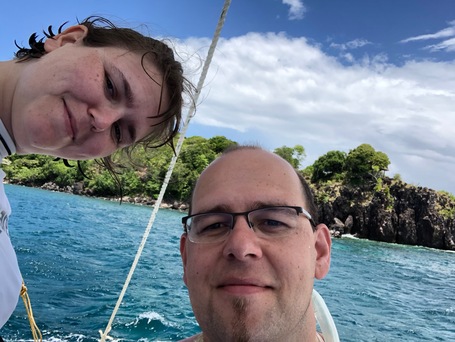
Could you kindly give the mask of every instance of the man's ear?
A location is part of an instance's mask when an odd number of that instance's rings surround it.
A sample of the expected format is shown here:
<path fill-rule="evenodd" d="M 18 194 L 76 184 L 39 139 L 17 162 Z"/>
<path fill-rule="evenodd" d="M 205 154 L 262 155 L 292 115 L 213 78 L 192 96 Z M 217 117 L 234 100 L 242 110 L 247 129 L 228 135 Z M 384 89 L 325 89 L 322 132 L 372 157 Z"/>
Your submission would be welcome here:
<path fill-rule="evenodd" d="M 183 268 L 183 280 L 186 285 L 186 262 L 187 260 L 185 248 L 186 248 L 186 244 L 187 234 L 185 233 L 181 235 L 180 242 L 180 252 L 182 260 Z"/>
<path fill-rule="evenodd" d="M 325 224 L 319 224 L 315 232 L 314 231 L 315 237 L 316 263 L 315 266 L 315 278 L 320 279 L 324 278 L 328 272 L 330 268 L 331 241 L 331 238 L 329 230 Z"/>
<path fill-rule="evenodd" d="M 75 43 L 81 40 L 86 36 L 88 32 L 88 28 L 83 25 L 76 25 L 70 27 L 61 33 L 57 35 L 52 38 L 48 38 L 44 43 L 44 48 L 47 53 L 52 51 L 68 43 Z"/>

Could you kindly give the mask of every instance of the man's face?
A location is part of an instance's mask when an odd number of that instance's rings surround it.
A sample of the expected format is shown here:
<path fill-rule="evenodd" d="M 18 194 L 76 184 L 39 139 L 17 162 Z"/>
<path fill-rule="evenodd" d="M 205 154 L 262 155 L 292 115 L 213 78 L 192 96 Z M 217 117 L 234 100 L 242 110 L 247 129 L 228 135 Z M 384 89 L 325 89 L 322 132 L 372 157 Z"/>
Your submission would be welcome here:
<path fill-rule="evenodd" d="M 88 159 L 110 155 L 117 149 L 128 146 L 150 134 L 153 125 L 161 119 L 148 118 L 158 114 L 161 90 L 161 86 L 155 83 L 145 72 L 141 63 L 141 54 L 129 52 L 120 48 L 96 48 L 83 46 L 82 39 L 86 32 L 79 25 L 66 31 L 55 39 L 46 40 L 46 55 L 37 60 L 33 60 L 17 64 L 22 68 L 13 97 L 11 108 L 13 135 L 19 153 L 34 153 L 45 154 L 72 159 Z M 146 61 L 144 67 L 153 78 L 161 84 L 162 76 L 154 65 Z M 164 92 L 164 99 L 160 111 L 167 109 L 166 92 Z"/>
<path fill-rule="evenodd" d="M 181 242 L 181 251 L 184 268 L 184 281 L 188 288 L 193 310 L 205 336 L 214 341 L 247 340 L 253 341 L 286 340 L 308 336 L 306 330 L 315 328 L 311 297 L 314 277 L 321 278 L 328 272 L 330 257 L 330 239 L 327 228 L 321 225 L 315 233 L 308 220 L 300 214 L 298 230 L 290 235 L 273 239 L 259 238 L 249 227 L 244 217 L 237 217 L 232 231 L 225 241 L 217 243 L 199 244 L 190 242 L 184 233 Z M 241 212 L 265 206 L 284 205 L 305 207 L 301 184 L 292 167 L 276 155 L 265 151 L 248 149 L 231 152 L 214 162 L 202 175 L 197 184 L 192 201 L 192 214 L 214 211 Z"/>

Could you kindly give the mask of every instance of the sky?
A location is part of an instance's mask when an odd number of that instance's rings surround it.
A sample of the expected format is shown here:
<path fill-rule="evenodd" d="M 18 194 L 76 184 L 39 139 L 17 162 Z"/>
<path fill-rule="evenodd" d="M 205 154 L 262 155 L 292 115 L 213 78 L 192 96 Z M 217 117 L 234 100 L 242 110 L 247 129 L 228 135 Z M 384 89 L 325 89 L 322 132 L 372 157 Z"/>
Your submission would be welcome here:
<path fill-rule="evenodd" d="M 332 150 L 348 152 L 361 144 L 366 143 L 387 154 L 391 162 L 387 176 L 399 174 L 404 181 L 419 186 L 455 193 L 455 0 L 356 0 L 342 1 L 320 0 L 232 0 L 198 105 L 196 113 L 189 126 L 187 136 L 199 135 L 208 138 L 219 134 L 240 143 L 257 143 L 270 150 L 283 146 L 303 145 L 307 154 L 301 168 L 312 164 L 319 157 Z M 225 0 L 177 0 L 105 1 L 83 0 L 72 2 L 49 0 L 38 4 L 34 0 L 3 3 L 1 13 L 0 60 L 11 59 L 15 50 L 14 41 L 25 45 L 31 33 L 40 33 L 50 25 L 57 29 L 65 20 L 70 25 L 90 15 L 103 15 L 119 25 L 135 28 L 151 36 L 167 39 L 173 45 L 182 61 L 187 77 L 196 84 Z"/>

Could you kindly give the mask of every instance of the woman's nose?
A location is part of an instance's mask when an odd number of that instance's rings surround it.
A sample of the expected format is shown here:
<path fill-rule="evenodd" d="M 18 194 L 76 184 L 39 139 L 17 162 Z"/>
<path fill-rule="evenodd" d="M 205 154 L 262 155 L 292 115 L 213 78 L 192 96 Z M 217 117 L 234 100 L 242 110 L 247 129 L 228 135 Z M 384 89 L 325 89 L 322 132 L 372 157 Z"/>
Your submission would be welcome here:
<path fill-rule="evenodd" d="M 102 132 L 108 129 L 117 121 L 118 121 L 120 116 L 119 111 L 111 108 L 105 108 L 102 110 L 94 110 L 90 111 L 92 131 L 97 132 Z"/>

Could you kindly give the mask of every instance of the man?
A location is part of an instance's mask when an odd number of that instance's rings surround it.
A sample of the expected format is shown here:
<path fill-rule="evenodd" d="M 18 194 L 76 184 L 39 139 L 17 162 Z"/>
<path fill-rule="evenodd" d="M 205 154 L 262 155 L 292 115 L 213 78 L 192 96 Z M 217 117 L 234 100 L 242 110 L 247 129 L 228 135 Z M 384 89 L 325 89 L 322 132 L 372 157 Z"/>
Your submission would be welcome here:
<path fill-rule="evenodd" d="M 288 162 L 276 155 L 256 147 L 244 146 L 227 151 L 210 165 L 201 175 L 193 192 L 189 215 L 183 219 L 185 231 L 181 238 L 180 247 L 184 271 L 183 279 L 188 288 L 191 304 L 202 333 L 184 341 L 317 341 L 322 339 L 317 331 L 312 296 L 314 278 L 321 279 L 329 272 L 331 240 L 328 228 L 324 224 L 315 225 L 316 212 L 309 187 Z"/>

